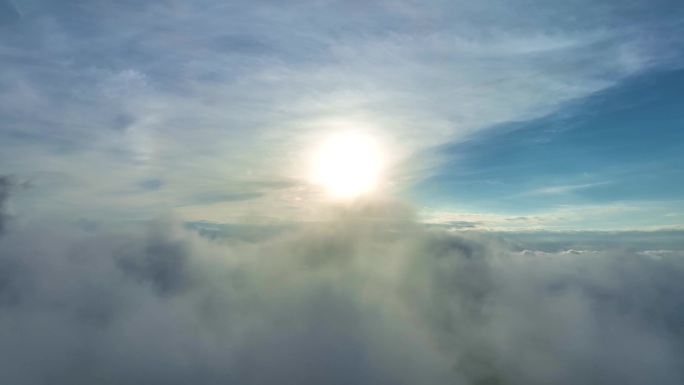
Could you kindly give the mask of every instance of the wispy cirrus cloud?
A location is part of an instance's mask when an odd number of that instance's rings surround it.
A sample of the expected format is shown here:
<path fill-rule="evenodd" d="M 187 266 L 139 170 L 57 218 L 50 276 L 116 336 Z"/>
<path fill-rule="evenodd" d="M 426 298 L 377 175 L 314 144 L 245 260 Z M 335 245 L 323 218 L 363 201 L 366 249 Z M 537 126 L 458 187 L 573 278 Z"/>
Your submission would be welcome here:
<path fill-rule="evenodd" d="M 556 186 L 540 188 L 528 191 L 520 194 L 526 196 L 544 195 L 555 194 L 565 194 L 573 192 L 579 190 L 604 185 L 611 183 L 612 182 L 607 181 L 603 182 L 599 182 L 582 184 Z"/>
<path fill-rule="evenodd" d="M 264 201 L 282 217 L 289 207 L 319 194 L 306 180 L 306 151 L 328 132 L 351 127 L 370 132 L 385 144 L 390 164 L 389 176 L 396 189 L 413 184 L 430 174 L 433 166 L 441 161 L 430 149 L 455 142 L 500 123 L 541 117 L 568 102 L 615 85 L 633 74 L 674 65 L 681 59 L 672 53 L 680 42 L 668 32 L 677 26 L 677 18 L 636 12 L 641 6 L 614 1 L 599 8 L 586 2 L 522 4 L 492 2 L 480 5 L 435 2 L 426 6 L 409 1 L 388 3 L 303 2 L 286 7 L 273 3 L 220 2 L 180 3 L 161 2 L 105 4 L 69 3 L 53 5 L 39 1 L 17 5 L 22 18 L 7 24 L 0 46 L 6 64 L 0 74 L 4 144 L 2 161 L 8 172 L 31 176 L 49 172 L 67 172 L 79 188 L 59 190 L 52 211 L 74 212 L 83 209 L 85 200 L 89 209 L 103 213 L 118 204 L 115 211 L 135 216 L 148 204 L 149 192 L 116 201 L 106 198 L 109 193 L 145 179 L 164 179 L 165 185 L 153 194 L 158 207 L 186 206 L 188 197 L 202 193 L 215 194 L 274 179 L 284 180 L 297 187 L 243 192 L 264 194 Z M 96 178 L 106 169 L 108 179 Z"/>

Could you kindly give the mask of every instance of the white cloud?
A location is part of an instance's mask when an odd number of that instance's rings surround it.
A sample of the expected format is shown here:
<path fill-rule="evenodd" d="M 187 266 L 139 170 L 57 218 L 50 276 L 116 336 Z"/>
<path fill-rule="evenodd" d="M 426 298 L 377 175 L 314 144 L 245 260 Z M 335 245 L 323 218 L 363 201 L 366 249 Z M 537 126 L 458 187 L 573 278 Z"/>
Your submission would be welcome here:
<path fill-rule="evenodd" d="M 106 226 L 84 233 L 49 219 L 10 228 L 0 243 L 0 330 L 13 331 L 2 335 L 0 357 L 9 370 L 0 371 L 0 381 L 13 384 L 68 383 L 201 383 L 283 384 L 324 383 L 477 384 L 489 381 L 504 384 L 606 384 L 681 383 L 683 335 L 678 296 L 661 294 L 682 291 L 682 259 L 666 251 L 648 252 L 578 251 L 518 253 L 506 243 L 482 235 L 427 230 L 415 223 L 404 207 L 386 203 L 370 203 L 362 208 L 339 210 L 326 221 L 261 237 L 254 233 L 249 241 L 209 241 L 179 229 L 167 218 L 146 229 L 138 225 L 116 230 Z"/>
<path fill-rule="evenodd" d="M 546 210 L 534 210 L 531 214 L 528 207 L 522 207 L 516 211 L 510 211 L 503 213 L 491 211 L 487 212 L 475 212 L 466 207 L 455 207 L 448 209 L 439 209 L 428 207 L 424 207 L 419 210 L 420 219 L 423 223 L 449 227 L 451 223 L 455 223 L 454 228 L 460 228 L 458 222 L 466 222 L 474 224 L 474 228 L 481 230 L 557 230 L 561 231 L 572 230 L 636 230 L 681 229 L 682 225 L 677 220 L 677 216 L 665 216 L 671 209 L 671 202 L 651 201 L 627 201 L 602 204 L 577 204 L 556 205 Z"/>
<path fill-rule="evenodd" d="M 604 182 L 588 183 L 584 184 L 570 185 L 555 186 L 536 189 L 526 192 L 522 193 L 522 195 L 536 195 L 559 194 L 565 194 L 570 193 L 574 191 L 603 185 L 611 183 L 612 182 Z"/>

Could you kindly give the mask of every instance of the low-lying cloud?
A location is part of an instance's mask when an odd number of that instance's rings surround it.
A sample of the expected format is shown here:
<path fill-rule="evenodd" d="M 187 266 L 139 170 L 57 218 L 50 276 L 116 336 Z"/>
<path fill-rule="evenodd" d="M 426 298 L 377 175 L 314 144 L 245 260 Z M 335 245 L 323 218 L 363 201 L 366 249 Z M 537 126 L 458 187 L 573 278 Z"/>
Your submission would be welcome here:
<path fill-rule="evenodd" d="M 358 384 L 678 384 L 682 381 L 684 337 L 684 263 L 675 253 L 652 255 L 634 252 L 554 253 L 520 253 L 505 242 L 481 235 L 426 228 L 412 221 L 409 210 L 385 204 L 360 210 L 338 210 L 331 220 L 245 241 L 206 238 L 163 218 L 141 231 L 97 227 L 87 231 L 50 224 L 13 226 L 0 240 L 0 383 L 15 384 Z"/>

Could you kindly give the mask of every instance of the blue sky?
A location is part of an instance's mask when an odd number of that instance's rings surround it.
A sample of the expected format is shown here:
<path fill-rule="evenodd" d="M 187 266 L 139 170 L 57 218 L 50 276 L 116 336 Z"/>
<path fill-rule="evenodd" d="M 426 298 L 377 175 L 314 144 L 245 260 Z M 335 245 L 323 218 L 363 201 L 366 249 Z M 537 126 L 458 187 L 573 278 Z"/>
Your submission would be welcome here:
<path fill-rule="evenodd" d="M 682 117 L 678 104 L 684 91 L 684 39 L 680 38 L 684 9 L 677 1 L 563 1 L 418 2 L 414 1 L 302 1 L 293 3 L 232 1 L 64 2 L 1 0 L 0 87 L 0 161 L 2 172 L 30 182 L 31 187 L 14 200 L 12 210 L 25 217 L 53 216 L 73 220 L 140 220 L 171 212 L 184 220 L 226 223 L 283 223 L 315 220 L 327 197 L 307 176 L 311 149 L 332 133 L 354 129 L 377 139 L 387 158 L 379 196 L 406 200 L 417 207 L 423 221 L 438 223 L 470 223 L 482 228 L 567 229 L 645 229 L 682 226 Z"/>
<path fill-rule="evenodd" d="M 440 149 L 450 161 L 445 162 L 434 176 L 422 182 L 415 193 L 423 201 L 464 208 L 526 216 L 560 209 L 567 212 L 571 208 L 596 210 L 596 214 L 581 218 L 589 226 L 602 227 L 679 225 L 684 218 L 684 116 L 681 111 L 681 96 L 684 91 L 684 71 L 676 70 L 638 76 L 612 88 L 571 103 L 548 115 L 531 121 L 510 123 L 492 128 L 490 132 L 453 145 L 447 145 Z M 599 211 L 611 207 L 616 209 L 607 215 Z"/>

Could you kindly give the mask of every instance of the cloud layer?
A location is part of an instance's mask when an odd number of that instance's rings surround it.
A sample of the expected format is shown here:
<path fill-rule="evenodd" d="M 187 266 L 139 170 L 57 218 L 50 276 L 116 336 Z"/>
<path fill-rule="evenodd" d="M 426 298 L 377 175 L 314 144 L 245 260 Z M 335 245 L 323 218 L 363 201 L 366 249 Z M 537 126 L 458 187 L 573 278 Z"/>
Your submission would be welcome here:
<path fill-rule="evenodd" d="M 35 180 L 37 197 L 21 205 L 67 217 L 99 216 L 149 219 L 161 209 L 175 208 L 187 220 L 240 220 L 245 217 L 284 220 L 308 217 L 305 201 L 320 198 L 320 192 L 307 181 L 307 152 L 329 133 L 351 129 L 369 132 L 385 145 L 390 162 L 387 191 L 401 190 L 431 175 L 443 160 L 434 148 L 465 139 L 497 125 L 541 117 L 568 103 L 614 86 L 635 75 L 681 66 L 679 30 L 682 9 L 670 0 L 646 5 L 638 2 L 610 1 L 599 4 L 584 0 L 557 2 L 539 1 L 433 2 L 397 1 L 300 1 L 286 5 L 276 2 L 167 1 L 99 3 L 80 1 L 54 3 L 39 0 L 14 3 L 18 16 L 4 22 L 0 43 L 0 115 L 5 123 L 0 130 L 3 171 Z M 245 201 L 202 199 L 206 197 L 251 197 Z"/>
<path fill-rule="evenodd" d="M 472 233 L 457 233 L 421 227 L 413 221 L 411 211 L 391 203 L 369 203 L 360 208 L 337 210 L 330 221 L 243 241 L 206 240 L 164 218 L 142 231 L 134 227 L 127 230 L 97 229 L 86 232 L 52 224 L 13 227 L 0 240 L 0 382 L 20 385 L 49 384 L 219 384 L 552 384 L 680 384 L 683 378 L 684 304 L 678 294 L 684 290 L 684 263 L 676 253 L 599 252 L 587 253 L 513 252 L 513 244 Z"/>
<path fill-rule="evenodd" d="M 486 223 L 556 226 L 582 224 L 582 217 L 601 216 L 623 223 L 629 204 L 589 207 L 564 206 L 548 213 L 454 215 L 438 206 L 418 212 L 386 198 L 420 182 L 464 154 L 437 151 L 507 124 L 540 118 L 638 75 L 681 67 L 683 9 L 675 0 L 641 1 L 538 0 L 446 1 L 276 1 L 14 1 L 0 0 L 0 172 L 18 176 L 0 178 L 0 383 L 16 385 L 69 384 L 443 384 L 470 385 L 681 384 L 684 380 L 684 266 L 676 228 L 659 239 L 649 238 L 649 251 L 621 250 L 621 240 L 602 236 L 515 241 L 451 228 L 488 228 Z M 320 191 L 308 181 L 309 154 L 327 135 L 352 128 L 376 137 L 388 158 L 384 197 L 354 205 L 325 208 Z M 602 180 L 579 180 L 526 190 L 534 200 L 589 190 Z M 209 220 L 222 223 L 237 236 L 215 237 Z M 25 179 L 33 187 L 9 206 L 9 198 Z M 145 222 L 169 210 L 179 217 Z M 432 229 L 419 223 L 420 216 L 434 216 Z M 662 215 L 678 214 L 654 205 Z"/>

